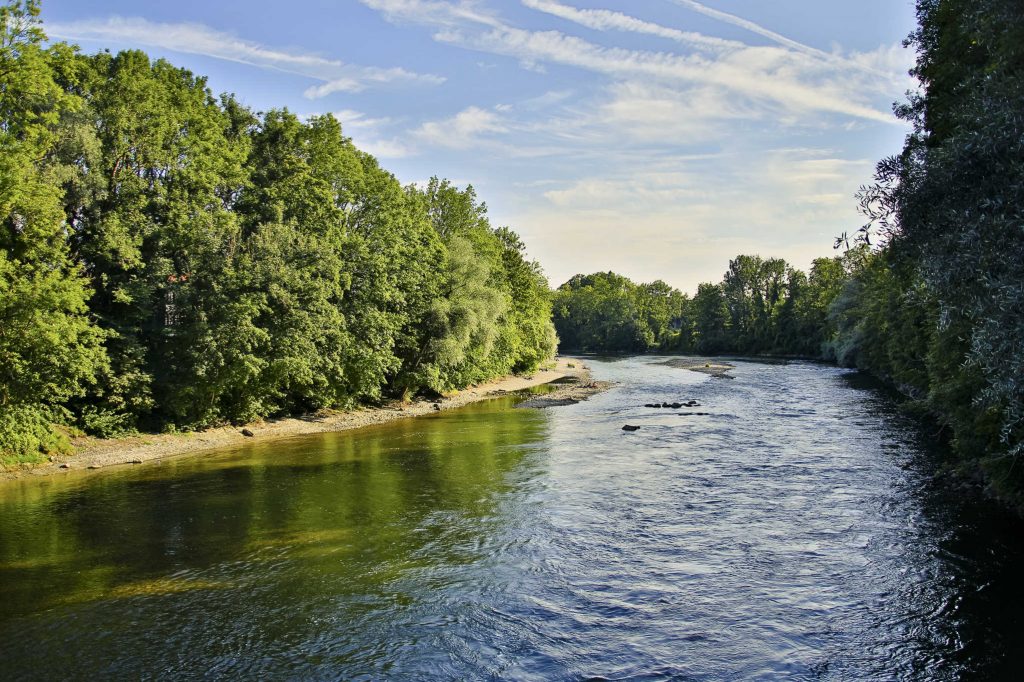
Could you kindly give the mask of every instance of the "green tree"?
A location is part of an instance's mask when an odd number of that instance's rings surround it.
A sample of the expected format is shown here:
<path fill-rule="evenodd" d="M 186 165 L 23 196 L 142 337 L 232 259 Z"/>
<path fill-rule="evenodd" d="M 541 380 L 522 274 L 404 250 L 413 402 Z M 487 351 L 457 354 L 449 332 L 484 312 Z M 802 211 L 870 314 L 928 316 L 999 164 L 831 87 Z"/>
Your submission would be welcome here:
<path fill-rule="evenodd" d="M 0 144 L 0 247 L 0 449 L 31 454 L 53 441 L 49 421 L 72 417 L 88 431 L 105 437 L 141 428 L 193 428 L 381 400 L 386 396 L 450 390 L 510 372 L 532 372 L 555 351 L 550 292 L 539 265 L 527 258 L 521 239 L 508 228 L 493 229 L 472 186 L 463 190 L 435 177 L 425 190 L 403 186 L 371 156 L 357 149 L 330 114 L 302 120 L 283 109 L 255 115 L 228 94 L 215 99 L 203 78 L 137 51 L 84 56 L 62 43 L 44 49 L 37 2 L 12 2 L 0 9 Z"/>
<path fill-rule="evenodd" d="M 81 409 L 87 428 L 106 433 L 135 427 L 159 403 L 157 419 L 169 417 L 174 421 L 212 422 L 219 417 L 216 397 L 228 371 L 220 360 L 210 361 L 207 355 L 223 355 L 219 341 L 230 337 L 229 320 L 217 313 L 215 296 L 238 244 L 239 226 L 230 204 L 246 181 L 243 167 L 248 139 L 231 131 L 231 122 L 207 89 L 204 80 L 161 60 L 152 63 L 144 53 L 132 50 L 114 56 L 104 53 L 82 60 L 85 77 L 80 89 L 87 100 L 101 146 L 101 159 L 85 171 L 100 180 L 81 184 L 98 188 L 70 209 L 77 255 L 86 263 L 97 293 L 91 305 L 108 334 L 107 348 L 112 364 L 95 399 Z M 189 403 L 175 403 L 186 386 L 190 390 Z M 181 338 L 197 344 L 184 350 Z"/>
<path fill-rule="evenodd" d="M 61 182 L 68 170 L 55 155 L 62 133 L 82 102 L 61 90 L 54 77 L 74 59 L 71 49 L 61 43 L 44 50 L 45 36 L 38 23 L 39 3 L 29 0 L 0 7 L 0 236 L 0 457 L 33 460 L 42 451 L 62 447 L 62 438 L 51 429 L 51 422 L 59 420 L 62 402 L 82 393 L 106 361 L 100 345 L 102 334 L 90 319 L 86 306 L 90 291 L 67 248 Z"/>
<path fill-rule="evenodd" d="M 558 288 L 555 294 L 553 311 L 555 326 L 564 347 L 581 351 L 645 352 L 657 349 L 678 346 L 688 303 L 683 294 L 659 280 L 648 284 L 637 284 L 624 277 L 611 272 L 575 276 Z"/>
<path fill-rule="evenodd" d="M 702 283 L 692 301 L 692 306 L 696 340 L 695 347 L 699 353 L 713 354 L 733 349 L 734 343 L 729 337 L 731 331 L 730 308 L 721 285 Z"/>
<path fill-rule="evenodd" d="M 935 309 L 928 336 L 947 345 L 926 352 L 933 411 L 951 421 L 958 442 L 989 442 L 988 435 L 977 430 L 992 428 L 987 414 L 999 413 L 998 428 L 1004 451 L 1017 456 L 1024 451 L 1024 372 L 1024 296 L 1019 285 L 1024 279 L 1024 237 L 1019 206 L 1024 205 L 1024 162 L 1019 143 L 1024 131 L 1020 112 L 1024 106 L 1024 11 L 1016 0 L 920 0 L 917 6 L 919 27 L 909 41 L 919 51 L 915 72 L 923 88 L 897 111 L 915 126 L 901 154 L 878 164 L 877 183 L 861 192 L 862 205 L 870 220 L 861 237 L 881 241 L 890 261 L 915 272 L 915 277 L 903 279 L 908 297 L 923 288 Z M 960 407 L 966 402 L 982 420 L 964 414 Z M 943 387 L 958 386 L 955 399 Z"/>

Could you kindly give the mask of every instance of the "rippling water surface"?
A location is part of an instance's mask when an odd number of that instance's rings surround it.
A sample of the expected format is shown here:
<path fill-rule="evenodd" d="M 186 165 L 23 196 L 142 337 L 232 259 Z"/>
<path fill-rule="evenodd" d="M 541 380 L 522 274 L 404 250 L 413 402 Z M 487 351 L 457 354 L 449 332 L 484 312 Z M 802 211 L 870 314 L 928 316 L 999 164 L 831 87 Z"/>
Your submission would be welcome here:
<path fill-rule="evenodd" d="M 942 454 L 928 450 L 929 437 L 896 412 L 886 396 L 846 371 L 810 364 L 738 363 L 732 379 L 713 379 L 644 358 L 592 362 L 596 375 L 621 384 L 583 404 L 542 411 L 510 409 L 512 398 L 361 431 L 297 438 L 114 472 L 86 473 L 0 485 L 0 675 L 6 679 L 252 678 L 406 680 L 755 679 L 987 679 L 1012 676 L 1024 644 L 1024 558 L 1021 525 L 999 509 L 951 489 L 931 476 Z M 700 400 L 694 409 L 652 410 L 643 402 Z M 625 422 L 643 427 L 633 434 L 620 431 Z"/>

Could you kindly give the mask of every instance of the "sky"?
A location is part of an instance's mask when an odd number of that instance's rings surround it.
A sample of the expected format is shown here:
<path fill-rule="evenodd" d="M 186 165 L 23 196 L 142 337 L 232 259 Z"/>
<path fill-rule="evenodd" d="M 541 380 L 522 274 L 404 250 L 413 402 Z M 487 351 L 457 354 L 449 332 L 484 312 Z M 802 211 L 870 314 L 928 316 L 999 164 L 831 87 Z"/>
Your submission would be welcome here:
<path fill-rule="evenodd" d="M 230 92 L 257 111 L 286 107 L 299 115 L 333 113 L 358 147 L 373 154 L 404 183 L 424 183 L 434 175 L 472 186 L 487 204 L 492 224 L 516 229 L 555 287 L 575 274 L 612 270 L 640 282 L 660 279 L 691 293 L 701 281 L 720 281 L 730 259 L 742 253 L 784 258 L 796 267 L 808 268 L 813 258 L 833 255 L 833 239 L 862 225 L 855 197 L 858 187 L 870 182 L 876 161 L 898 152 L 908 129 L 891 110 L 916 84 L 907 74 L 914 57 L 901 43 L 914 26 L 913 0 L 274 0 L 177 0 L 43 0 L 43 25 L 50 37 L 79 44 L 85 52 L 140 48 L 207 77 L 213 93 Z"/>

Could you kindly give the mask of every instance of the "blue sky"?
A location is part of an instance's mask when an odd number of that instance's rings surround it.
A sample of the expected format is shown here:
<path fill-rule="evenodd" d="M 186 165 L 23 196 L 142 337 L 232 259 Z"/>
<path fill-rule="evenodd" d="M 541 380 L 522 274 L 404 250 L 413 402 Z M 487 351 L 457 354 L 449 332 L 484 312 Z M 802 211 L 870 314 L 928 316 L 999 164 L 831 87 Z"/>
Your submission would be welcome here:
<path fill-rule="evenodd" d="M 899 150 L 907 127 L 892 116 L 890 106 L 914 85 L 906 73 L 914 58 L 900 43 L 914 25 L 913 0 L 329 0 L 182 2 L 43 0 L 43 18 L 50 37 L 78 43 L 86 50 L 140 48 L 207 76 L 214 92 L 230 91 L 256 110 L 285 107 L 299 114 L 336 113 L 349 137 L 405 182 L 422 182 L 436 174 L 462 184 L 471 182 L 488 205 L 493 223 L 517 229 L 556 287 L 574 273 L 612 269 L 642 282 L 658 278 L 692 292 L 700 281 L 719 281 L 731 257 L 743 252 L 783 257 L 801 268 L 831 251 L 834 237 L 861 225 L 853 193 L 870 179 L 875 161 Z"/>

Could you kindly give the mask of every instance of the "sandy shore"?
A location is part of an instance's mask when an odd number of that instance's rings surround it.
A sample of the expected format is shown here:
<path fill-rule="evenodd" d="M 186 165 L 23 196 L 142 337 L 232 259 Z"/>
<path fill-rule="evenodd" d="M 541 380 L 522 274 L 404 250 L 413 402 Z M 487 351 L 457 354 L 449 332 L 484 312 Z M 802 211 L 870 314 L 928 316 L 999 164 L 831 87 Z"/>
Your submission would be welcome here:
<path fill-rule="evenodd" d="M 540 385 L 556 382 L 562 384 L 531 407 L 546 407 L 575 403 L 607 388 L 611 384 L 591 381 L 590 373 L 584 362 L 576 358 L 560 357 L 552 368 L 541 370 L 528 377 L 512 376 L 468 388 L 444 397 L 439 401 L 419 401 L 405 404 L 393 403 L 385 406 L 265 421 L 241 427 L 222 427 L 199 432 L 179 434 L 149 434 L 120 439 L 79 438 L 74 442 L 75 454 L 55 458 L 51 462 L 28 468 L 13 468 L 0 472 L 0 479 L 14 479 L 23 477 L 52 475 L 71 469 L 98 469 L 113 466 L 137 464 L 164 458 L 234 446 L 254 440 L 262 441 L 305 434 L 348 430 L 460 407 Z M 243 435 L 243 430 L 253 435 Z"/>
<path fill-rule="evenodd" d="M 726 373 L 735 368 L 735 366 L 726 362 L 717 362 L 701 358 L 679 357 L 660 363 L 663 365 L 710 375 L 717 378 L 722 378 L 733 379 L 731 375 Z"/>

